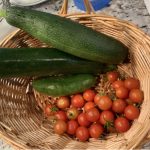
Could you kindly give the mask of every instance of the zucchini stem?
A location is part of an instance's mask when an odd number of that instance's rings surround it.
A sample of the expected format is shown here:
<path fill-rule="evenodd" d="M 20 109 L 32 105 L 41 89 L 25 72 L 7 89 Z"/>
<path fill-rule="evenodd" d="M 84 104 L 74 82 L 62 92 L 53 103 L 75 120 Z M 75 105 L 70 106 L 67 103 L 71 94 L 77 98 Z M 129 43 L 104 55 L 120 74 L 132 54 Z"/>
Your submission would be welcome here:
<path fill-rule="evenodd" d="M 4 17 L 5 19 L 6 15 L 6 10 L 2 9 L 0 11 L 0 17 Z"/>
<path fill-rule="evenodd" d="M 6 13 L 7 9 L 9 9 L 11 5 L 10 0 L 2 0 L 3 7 L 2 8 L 1 10 L 0 8 L 0 17 L 4 17 L 5 18 L 6 17 Z"/>

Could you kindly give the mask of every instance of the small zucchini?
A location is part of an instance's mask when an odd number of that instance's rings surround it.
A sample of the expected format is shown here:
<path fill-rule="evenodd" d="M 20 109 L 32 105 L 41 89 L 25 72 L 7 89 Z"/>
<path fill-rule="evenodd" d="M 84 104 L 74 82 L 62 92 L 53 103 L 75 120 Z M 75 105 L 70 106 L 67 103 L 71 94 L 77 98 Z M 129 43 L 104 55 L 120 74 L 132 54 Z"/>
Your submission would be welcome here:
<path fill-rule="evenodd" d="M 95 85 L 96 81 L 96 77 L 90 74 L 76 74 L 78 75 L 58 76 L 48 77 L 40 79 L 33 80 L 33 82 L 32 84 L 34 89 L 37 91 L 47 95 L 54 96 L 64 96 L 71 95 L 73 94 L 82 92 L 87 89 Z"/>

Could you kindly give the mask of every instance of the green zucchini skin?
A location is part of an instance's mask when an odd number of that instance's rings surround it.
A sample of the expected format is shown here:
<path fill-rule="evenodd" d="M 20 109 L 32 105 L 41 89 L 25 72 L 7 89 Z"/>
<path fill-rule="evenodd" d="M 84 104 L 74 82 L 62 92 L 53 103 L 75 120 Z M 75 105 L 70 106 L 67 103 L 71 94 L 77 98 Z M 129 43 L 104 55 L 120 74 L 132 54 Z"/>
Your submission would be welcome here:
<path fill-rule="evenodd" d="M 63 52 L 53 48 L 13 48 L 15 49 L 7 48 L 0 48 L 0 77 L 10 77 L 31 76 L 45 76 L 50 75 L 67 74 L 88 73 L 94 73 L 92 74 L 100 73 L 104 71 L 105 73 L 107 70 L 112 70 L 116 67 L 112 65 L 106 66 L 103 64 L 95 62 L 82 59 L 69 54 Z"/>
<path fill-rule="evenodd" d="M 41 79 L 33 80 L 33 84 L 32 82 L 33 87 L 35 90 L 44 94 L 57 97 L 58 96 L 65 96 L 74 94 L 82 92 L 87 89 L 95 85 L 96 81 L 96 77 L 92 76 L 94 75 L 86 74 L 77 74 L 77 75 L 59 76 L 49 77 Z"/>
<path fill-rule="evenodd" d="M 56 48 L 63 51 L 82 58 L 94 61 L 98 61 L 103 63 L 112 64 L 118 64 L 123 62 L 127 56 L 128 54 L 128 50 L 126 46 L 125 46 L 119 41 L 111 37 L 101 33 L 93 30 L 90 28 L 84 26 L 69 19 L 55 15 L 30 9 L 18 7 L 12 7 L 8 8 L 4 17 L 5 17 L 8 23 L 23 30 L 27 32 L 31 35 L 44 42 L 51 45 Z"/>

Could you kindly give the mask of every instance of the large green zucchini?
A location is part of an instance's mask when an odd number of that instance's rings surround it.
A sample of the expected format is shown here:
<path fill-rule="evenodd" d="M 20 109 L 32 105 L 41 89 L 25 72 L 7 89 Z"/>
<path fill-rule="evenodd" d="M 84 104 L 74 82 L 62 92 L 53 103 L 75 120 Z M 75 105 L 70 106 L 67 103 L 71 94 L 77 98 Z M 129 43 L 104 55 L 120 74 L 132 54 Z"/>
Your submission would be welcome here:
<path fill-rule="evenodd" d="M 17 7 L 9 7 L 6 12 L 4 10 L 0 12 L 0 16 L 4 16 L 9 24 L 22 29 L 27 32 L 31 35 L 48 44 L 63 51 L 82 58 L 88 59 L 94 61 L 98 61 L 103 63 L 116 64 L 123 62 L 127 56 L 128 52 L 127 47 L 117 40 L 111 37 L 101 33 L 93 30 L 80 24 L 65 18 L 59 16 L 38 11 L 25 8 Z"/>
<path fill-rule="evenodd" d="M 67 74 L 88 73 L 98 73 L 105 72 L 111 70 L 115 68 L 115 66 L 111 65 L 106 66 L 106 65 L 99 63 L 86 60 L 76 57 L 58 50 L 53 48 L 13 48 L 15 49 L 7 48 L 0 48 L 0 77 L 9 77 L 30 76 L 43 76 L 50 75 Z"/>

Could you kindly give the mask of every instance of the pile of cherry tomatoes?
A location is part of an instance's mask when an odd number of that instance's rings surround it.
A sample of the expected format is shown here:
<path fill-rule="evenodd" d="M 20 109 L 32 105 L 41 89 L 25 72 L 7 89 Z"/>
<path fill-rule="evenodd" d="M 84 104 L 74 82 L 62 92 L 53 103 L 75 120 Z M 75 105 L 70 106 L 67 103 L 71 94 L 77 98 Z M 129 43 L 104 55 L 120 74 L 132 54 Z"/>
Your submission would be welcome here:
<path fill-rule="evenodd" d="M 143 91 L 140 90 L 140 83 L 138 79 L 133 78 L 129 77 L 125 79 L 121 79 L 119 73 L 115 71 L 106 73 L 107 81 L 105 82 L 109 82 L 112 89 L 114 89 L 109 92 L 114 92 L 114 98 L 110 97 L 108 94 L 95 92 L 97 91 L 93 89 L 86 90 L 82 93 L 69 96 L 65 96 L 58 98 L 54 104 L 48 104 L 45 108 L 45 112 L 46 116 L 54 116 L 55 120 L 54 127 L 54 133 L 61 135 L 65 133 L 83 142 L 88 140 L 89 138 L 93 138 L 97 139 L 103 137 L 103 136 L 113 132 L 120 133 L 126 132 L 131 126 L 133 121 L 139 117 L 140 111 L 140 106 L 144 98 Z"/>

